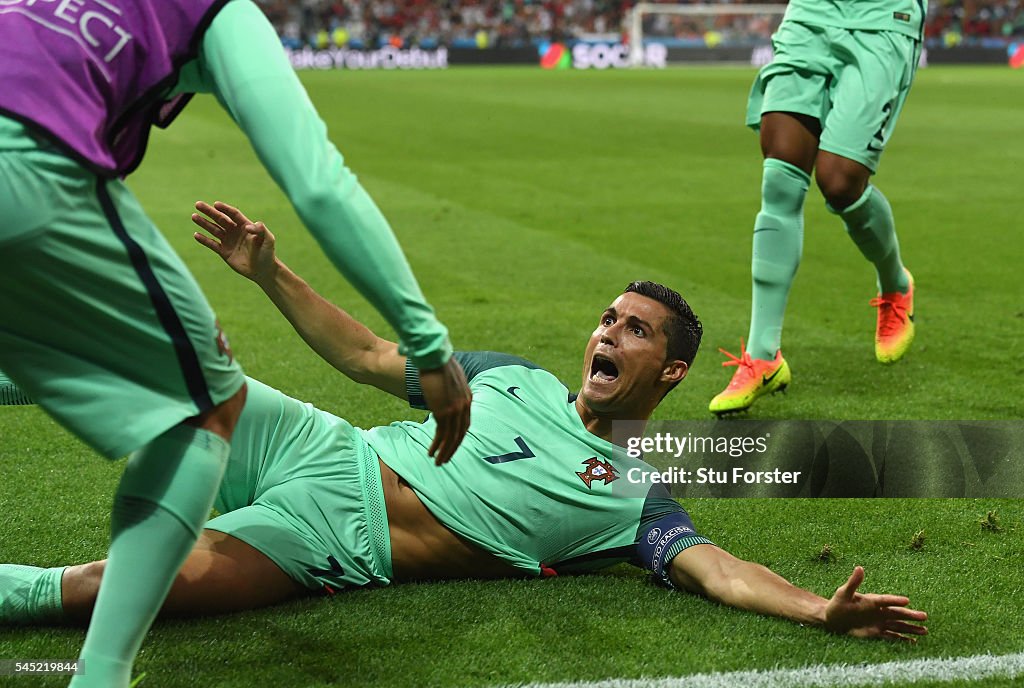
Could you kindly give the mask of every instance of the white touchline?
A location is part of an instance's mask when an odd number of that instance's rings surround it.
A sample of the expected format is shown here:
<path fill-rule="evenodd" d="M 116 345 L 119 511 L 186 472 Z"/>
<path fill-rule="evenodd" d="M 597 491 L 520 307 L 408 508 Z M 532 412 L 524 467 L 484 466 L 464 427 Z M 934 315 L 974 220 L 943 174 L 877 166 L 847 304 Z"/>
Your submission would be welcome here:
<path fill-rule="evenodd" d="M 521 688 L 858 688 L 868 686 L 903 685 L 924 681 L 941 682 L 964 681 L 978 681 L 994 678 L 1012 678 L 1024 676 L 1024 653 L 1003 655 L 977 655 L 962 657 L 895 661 L 878 664 L 854 664 L 815 665 L 794 669 L 778 669 L 696 674 L 676 677 L 629 679 L 609 679 L 594 681 L 520 684 Z"/>

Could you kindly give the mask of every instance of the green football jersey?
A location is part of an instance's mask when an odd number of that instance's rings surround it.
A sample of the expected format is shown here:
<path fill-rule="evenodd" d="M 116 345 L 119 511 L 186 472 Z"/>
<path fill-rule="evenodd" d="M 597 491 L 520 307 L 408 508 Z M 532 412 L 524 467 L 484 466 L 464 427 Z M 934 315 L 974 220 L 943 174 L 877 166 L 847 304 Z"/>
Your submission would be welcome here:
<path fill-rule="evenodd" d="M 628 457 L 625 451 L 587 431 L 574 405 L 575 397 L 554 375 L 520 358 L 500 353 L 456 353 L 466 373 L 473 393 L 471 427 L 451 461 L 438 468 L 427 454 L 436 427 L 432 416 L 422 423 L 405 421 L 361 432 L 383 461 L 407 482 L 430 510 L 447 528 L 514 566 L 539 574 L 587 572 L 625 561 L 656 569 L 641 562 L 637 547 L 642 535 L 655 545 L 662 533 L 672 530 L 683 538 L 663 545 L 674 550 L 668 558 L 659 550 L 663 564 L 687 546 L 709 542 L 695 533 L 686 513 L 661 485 L 629 481 L 630 469 L 653 473 L 653 468 L 639 459 Z M 406 379 L 411 406 L 424 408 L 416 370 L 408 367 Z M 665 525 L 665 517 L 674 517 L 675 528 Z"/>
<path fill-rule="evenodd" d="M 882 31 L 891 31 L 910 36 L 922 41 L 924 24 L 927 12 L 927 0 L 792 0 L 788 5 L 784 19 L 811 25 L 838 27 L 848 29 Z"/>

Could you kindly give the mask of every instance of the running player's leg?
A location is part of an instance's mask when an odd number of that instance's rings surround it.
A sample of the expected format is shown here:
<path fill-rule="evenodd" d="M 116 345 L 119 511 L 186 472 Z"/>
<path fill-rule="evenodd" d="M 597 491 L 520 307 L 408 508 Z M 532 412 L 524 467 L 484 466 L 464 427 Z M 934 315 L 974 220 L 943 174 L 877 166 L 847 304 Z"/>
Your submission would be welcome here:
<path fill-rule="evenodd" d="M 788 295 L 801 258 L 803 235 L 803 207 L 817 148 L 818 121 L 806 115 L 789 112 L 767 112 L 762 116 L 760 130 L 762 151 L 764 156 L 760 211 L 755 218 L 751 266 L 752 282 L 752 300 L 750 325 L 746 350 L 741 346 L 740 357 L 733 356 L 723 365 L 736 365 L 737 369 L 726 389 L 712 400 L 708 408 L 717 414 L 741 411 L 750 407 L 759 397 L 784 389 L 792 379 L 789 367 L 781 353 L 781 335 Z"/>
<path fill-rule="evenodd" d="M 848 233 L 864 257 L 875 266 L 878 288 L 883 293 L 898 292 L 906 295 L 910 288 L 909 275 L 902 262 L 891 206 L 879 188 L 869 183 L 872 171 L 862 163 L 822 149 L 818 154 L 816 168 L 816 181 L 830 209 L 841 217 Z"/>
<path fill-rule="evenodd" d="M 0 154 L 6 186 L 0 187 L 0 208 L 6 212 L 0 231 L 7 280 L 0 296 L 0 367 L 52 416 L 110 459 L 134 450 L 115 496 L 109 558 L 95 613 L 81 655 L 91 669 L 71 682 L 76 686 L 127 686 L 134 656 L 177 571 L 191 549 L 208 513 L 227 458 L 229 436 L 244 400 L 244 380 L 225 345 L 199 287 L 121 182 L 99 179 L 57 152 L 41 149 Z"/>
<path fill-rule="evenodd" d="M 751 318 L 747 347 L 753 359 L 773 360 L 780 349 L 783 320 L 789 292 L 800 262 L 803 237 L 803 207 L 817 150 L 819 125 L 816 119 L 799 113 L 769 112 L 762 117 L 761 145 L 764 158 L 760 212 L 755 219 L 751 270 L 753 283 Z"/>
<path fill-rule="evenodd" d="M 788 295 L 801 258 L 803 234 L 803 207 L 818 147 L 819 121 L 828 108 L 826 75 L 828 68 L 818 56 L 825 53 L 819 30 L 797 24 L 784 23 L 774 37 L 775 60 L 760 73 L 751 91 L 747 124 L 760 130 L 762 152 L 764 156 L 760 211 L 755 219 L 751 268 L 752 278 L 752 304 L 747 349 L 724 364 L 738 366 L 729 386 L 712 400 L 709 407 L 712 412 L 720 414 L 747 409 L 759 397 L 784 388 L 790 381 L 789 368 L 781 354 L 781 334 Z"/>
<path fill-rule="evenodd" d="M 752 304 L 747 349 L 742 344 L 739 357 L 728 354 L 730 359 L 723 364 L 738 367 L 725 390 L 712 399 L 709 409 L 718 415 L 747 409 L 760 397 L 784 389 L 791 380 L 790 370 L 781 352 L 781 334 L 788 295 L 800 261 L 803 236 L 803 207 L 817 145 L 817 120 L 798 113 L 768 112 L 762 116 L 760 132 L 763 156 L 762 203 L 754 225 L 751 271 L 752 277 Z"/>
<path fill-rule="evenodd" d="M 825 122 L 816 164 L 816 179 L 830 210 L 841 217 L 849 235 L 863 255 L 875 268 L 880 295 L 871 303 L 879 308 L 876 336 L 876 354 L 883 363 L 896 360 L 905 353 L 913 338 L 913 289 L 911 276 L 902 263 L 892 210 L 885 196 L 869 182 L 893 130 L 910 88 L 918 58 L 917 43 L 909 37 L 888 32 L 836 31 L 835 41 L 844 52 L 856 57 L 844 65 L 838 77 L 833 106 Z"/>
<path fill-rule="evenodd" d="M 874 265 L 880 291 L 906 293 L 909 289 L 909 279 L 901 260 L 892 209 L 888 201 L 878 188 L 869 182 L 873 172 L 864 163 L 822 149 L 817 156 L 815 178 L 830 210 L 841 217 L 849 235 L 864 257 Z"/>
<path fill-rule="evenodd" d="M 230 434 L 245 399 L 244 388 L 190 423 L 176 426 L 134 453 L 129 460 L 115 496 L 111 522 L 111 544 L 94 615 L 80 656 L 90 669 L 74 686 L 119 685 L 129 679 L 135 656 L 178 571 L 194 545 L 203 523 L 207 520 L 228 458 Z"/>

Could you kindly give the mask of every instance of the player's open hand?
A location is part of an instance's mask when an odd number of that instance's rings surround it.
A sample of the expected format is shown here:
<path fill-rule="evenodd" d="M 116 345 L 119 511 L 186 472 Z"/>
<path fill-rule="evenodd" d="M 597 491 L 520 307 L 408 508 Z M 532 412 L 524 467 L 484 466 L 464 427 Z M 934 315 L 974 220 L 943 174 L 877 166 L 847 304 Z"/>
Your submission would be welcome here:
<path fill-rule="evenodd" d="M 431 370 L 420 370 L 420 381 L 426 402 L 433 415 L 437 425 L 434 439 L 429 449 L 429 455 L 434 457 L 436 465 L 440 466 L 450 460 L 463 439 L 470 425 L 470 409 L 472 398 L 463 369 L 453 355 L 444 366 Z"/>
<path fill-rule="evenodd" d="M 905 596 L 857 593 L 857 589 L 865 578 L 864 568 L 857 566 L 846 583 L 840 586 L 828 602 L 825 613 L 825 628 L 831 632 L 859 637 L 916 642 L 915 636 L 927 635 L 927 628 L 919 623 L 927 619 L 927 613 L 909 608 L 909 599 Z"/>
<path fill-rule="evenodd" d="M 263 279 L 271 278 L 275 265 L 275 237 L 262 222 L 252 222 L 237 208 L 219 201 L 211 205 L 201 201 L 194 204 L 199 213 L 193 213 L 191 217 L 193 222 L 211 235 L 198 232 L 194 233 L 195 240 L 218 255 L 237 273 L 258 283 Z"/>

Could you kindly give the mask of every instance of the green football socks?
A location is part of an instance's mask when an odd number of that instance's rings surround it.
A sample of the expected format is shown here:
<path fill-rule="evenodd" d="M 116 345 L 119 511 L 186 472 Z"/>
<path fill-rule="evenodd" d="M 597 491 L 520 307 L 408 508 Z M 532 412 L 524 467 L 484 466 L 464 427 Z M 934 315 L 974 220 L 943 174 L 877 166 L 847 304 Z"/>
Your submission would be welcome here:
<path fill-rule="evenodd" d="M 128 688 L 133 661 L 144 637 L 209 514 L 224 471 L 229 453 L 229 444 L 215 433 L 179 424 L 129 458 L 116 495 L 112 516 L 112 538 L 108 559 L 92 619 L 80 657 L 84 664 L 84 673 L 75 676 L 70 685 L 74 688 Z"/>
<path fill-rule="evenodd" d="M 868 185 L 863 195 L 852 205 L 840 212 L 830 207 L 829 210 L 839 215 L 844 222 L 849 235 L 866 259 L 876 267 L 879 291 L 883 293 L 901 292 L 906 293 L 910 286 L 909 279 L 901 261 L 899 247 L 891 208 L 885 196 L 874 186 Z"/>
<path fill-rule="evenodd" d="M 753 279 L 751 319 L 747 349 L 753 359 L 773 360 L 780 347 L 783 321 L 789 291 L 801 259 L 803 234 L 803 207 L 810 180 L 809 175 L 799 168 L 781 160 L 769 158 L 763 162 L 762 207 L 755 220 L 753 241 L 752 274 Z"/>
<path fill-rule="evenodd" d="M 49 568 L 42 568 L 9 564 L 1 564 L 0 569 L 0 626 L 13 625 L 45 624 L 59 621 L 63 615 L 61 595 L 61 581 L 65 567 Z"/>

